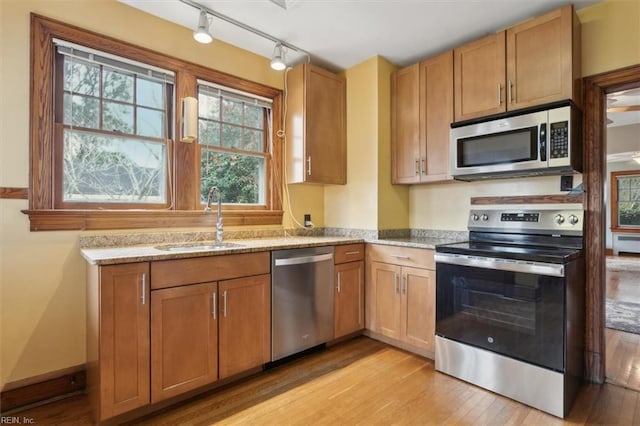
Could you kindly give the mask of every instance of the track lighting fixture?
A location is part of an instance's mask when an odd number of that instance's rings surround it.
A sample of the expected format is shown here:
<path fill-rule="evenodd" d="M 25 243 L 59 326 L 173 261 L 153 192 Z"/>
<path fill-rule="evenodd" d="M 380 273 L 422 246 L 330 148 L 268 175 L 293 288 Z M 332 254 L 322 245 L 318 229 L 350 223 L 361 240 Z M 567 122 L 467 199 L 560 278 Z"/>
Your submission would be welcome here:
<path fill-rule="evenodd" d="M 274 48 L 272 59 L 270 64 L 272 69 L 279 71 L 286 69 L 286 64 L 284 60 L 284 51 L 283 47 L 281 43 L 277 43 Z"/>
<path fill-rule="evenodd" d="M 213 42 L 213 37 L 210 32 L 209 27 L 209 22 L 207 14 L 205 10 L 201 9 L 199 17 L 197 29 L 194 31 L 193 36 L 196 41 L 200 43 L 207 44 Z"/>
<path fill-rule="evenodd" d="M 200 11 L 197 29 L 194 32 L 194 39 L 201 43 L 209 43 L 214 39 L 209 30 L 210 25 L 209 16 L 226 22 L 275 43 L 275 46 L 271 62 L 271 68 L 280 71 L 286 69 L 287 65 L 284 60 L 285 51 L 291 51 L 306 57 L 308 63 L 310 60 L 310 54 L 302 49 L 259 30 L 202 5 L 194 0 L 178 0 L 182 3 Z M 285 0 L 286 3 L 291 0 Z"/>

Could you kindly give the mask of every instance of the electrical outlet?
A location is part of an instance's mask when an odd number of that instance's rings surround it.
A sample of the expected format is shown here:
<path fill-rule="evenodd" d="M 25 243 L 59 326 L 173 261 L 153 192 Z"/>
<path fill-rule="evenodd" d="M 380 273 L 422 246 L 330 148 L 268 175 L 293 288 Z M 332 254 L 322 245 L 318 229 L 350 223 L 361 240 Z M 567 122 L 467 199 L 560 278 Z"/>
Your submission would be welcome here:
<path fill-rule="evenodd" d="M 561 176 L 560 183 L 560 191 L 571 191 L 573 188 L 573 176 L 571 175 L 567 175 L 565 176 Z"/>

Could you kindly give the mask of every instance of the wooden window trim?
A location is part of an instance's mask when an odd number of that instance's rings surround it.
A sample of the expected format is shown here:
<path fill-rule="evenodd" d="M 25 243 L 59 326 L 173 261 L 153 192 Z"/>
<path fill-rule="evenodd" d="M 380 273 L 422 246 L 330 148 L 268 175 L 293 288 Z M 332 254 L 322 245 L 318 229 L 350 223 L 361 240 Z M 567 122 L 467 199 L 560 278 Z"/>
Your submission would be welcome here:
<path fill-rule="evenodd" d="M 135 58 L 140 61 L 175 72 L 174 93 L 176 104 L 174 110 L 175 130 L 182 128 L 182 98 L 196 95 L 196 80 L 200 78 L 230 87 L 273 99 L 272 111 L 274 124 L 282 121 L 282 91 L 210 69 L 84 29 L 32 13 L 31 18 L 30 142 L 29 207 L 22 212 L 29 216 L 31 231 L 58 230 L 79 230 L 124 229 L 173 227 L 208 227 L 215 223 L 215 216 L 202 211 L 199 196 L 199 173 L 196 143 L 181 142 L 175 135 L 174 149 L 167 154 L 171 157 L 170 169 L 174 206 L 166 210 L 150 209 L 115 210 L 101 209 L 56 209 L 54 125 L 53 108 L 55 100 L 53 90 L 54 38 L 88 46 L 115 55 Z M 266 208 L 224 207 L 224 220 L 226 225 L 282 225 L 282 149 L 275 133 L 277 129 L 274 125 L 268 163 L 268 175 Z"/>
<path fill-rule="evenodd" d="M 610 177 L 611 206 L 611 226 L 610 230 L 613 232 L 628 233 L 640 233 L 640 227 L 620 226 L 618 222 L 618 195 L 617 178 L 620 176 L 624 176 L 635 175 L 640 176 L 640 170 L 628 170 L 624 171 L 619 171 L 611 172 Z"/>

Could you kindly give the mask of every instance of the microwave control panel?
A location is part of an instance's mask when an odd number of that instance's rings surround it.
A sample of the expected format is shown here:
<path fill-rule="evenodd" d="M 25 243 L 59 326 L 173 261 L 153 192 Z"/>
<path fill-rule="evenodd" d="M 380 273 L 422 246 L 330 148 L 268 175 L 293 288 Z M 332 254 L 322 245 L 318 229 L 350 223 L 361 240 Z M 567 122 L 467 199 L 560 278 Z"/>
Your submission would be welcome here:
<path fill-rule="evenodd" d="M 567 158 L 569 155 L 569 130 L 567 121 L 563 121 L 561 122 L 551 123 L 550 128 L 550 149 L 549 151 L 551 159 L 558 158 Z"/>

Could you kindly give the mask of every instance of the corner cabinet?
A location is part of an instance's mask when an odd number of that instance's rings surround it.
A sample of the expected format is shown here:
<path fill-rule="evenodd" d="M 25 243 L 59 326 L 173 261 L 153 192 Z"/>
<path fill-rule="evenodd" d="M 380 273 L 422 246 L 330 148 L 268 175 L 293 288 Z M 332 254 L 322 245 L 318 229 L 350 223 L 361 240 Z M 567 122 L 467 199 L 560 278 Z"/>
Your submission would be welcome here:
<path fill-rule="evenodd" d="M 146 405 L 150 403 L 150 362 L 149 353 L 150 315 L 149 262 L 102 266 L 89 265 L 88 270 L 87 304 L 87 350 L 88 390 L 90 402 L 96 414 L 97 420 L 101 421 Z"/>
<path fill-rule="evenodd" d="M 449 141 L 450 125 L 453 120 L 453 50 L 392 73 L 392 182 L 398 184 L 410 184 L 450 180 L 449 165 Z"/>
<path fill-rule="evenodd" d="M 287 183 L 346 184 L 346 79 L 316 66 L 306 63 L 301 63 L 286 73 L 286 113 L 285 117 L 286 129 L 285 142 Z"/>
<path fill-rule="evenodd" d="M 334 338 L 339 338 L 364 329 L 364 244 L 350 244 L 335 247 L 334 290 Z"/>
<path fill-rule="evenodd" d="M 432 358 L 434 354 L 435 334 L 435 278 L 433 254 L 431 250 L 372 244 L 367 246 L 367 319 L 366 326 L 372 338 L 380 338 L 386 342 L 411 350 Z"/>
<path fill-rule="evenodd" d="M 506 30 L 463 45 L 454 50 L 455 122 L 568 99 L 581 104 L 580 73 L 580 24 L 571 4 L 514 26 Z"/>

